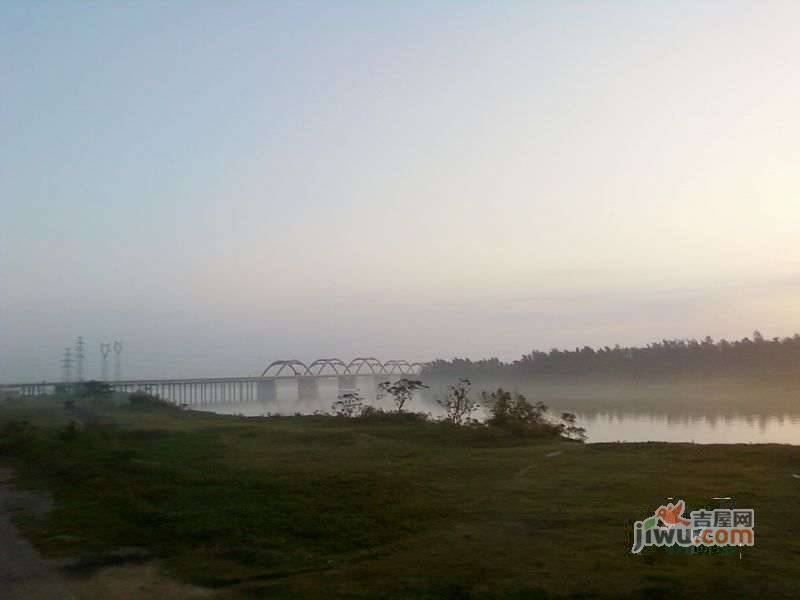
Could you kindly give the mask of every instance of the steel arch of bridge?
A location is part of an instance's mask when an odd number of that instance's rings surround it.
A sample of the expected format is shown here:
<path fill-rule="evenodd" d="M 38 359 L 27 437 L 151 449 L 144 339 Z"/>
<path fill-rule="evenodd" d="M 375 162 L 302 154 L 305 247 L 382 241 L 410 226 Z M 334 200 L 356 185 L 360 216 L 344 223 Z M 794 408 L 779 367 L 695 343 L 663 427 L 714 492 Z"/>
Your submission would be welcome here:
<path fill-rule="evenodd" d="M 290 368 L 295 376 L 308 374 L 308 368 L 302 361 L 294 359 L 290 360 L 281 360 L 275 361 L 266 367 L 261 376 L 263 377 L 267 375 L 268 371 L 274 367 L 278 367 L 273 376 L 280 376 L 284 369 Z M 297 372 L 299 368 L 300 372 Z"/>
<path fill-rule="evenodd" d="M 377 358 L 371 357 L 357 357 L 350 361 L 348 368 L 351 374 L 359 374 L 363 366 L 366 367 L 374 374 L 380 374 L 384 373 L 384 365 Z"/>
<path fill-rule="evenodd" d="M 341 360 L 337 358 L 327 358 L 323 359 L 317 359 L 308 366 L 307 370 L 308 374 L 315 375 L 321 375 L 324 369 L 327 367 L 331 368 L 335 374 L 348 374 L 350 373 L 347 365 Z M 318 372 L 314 373 L 314 368 L 316 368 Z"/>
<path fill-rule="evenodd" d="M 411 371 L 410 363 L 404 360 L 391 360 L 384 363 L 384 369 L 387 374 L 397 374 L 395 373 L 403 374 L 407 373 Z"/>
<path fill-rule="evenodd" d="M 318 359 L 307 365 L 301 361 L 296 359 L 272 361 L 262 372 L 261 377 L 280 377 L 285 370 L 290 370 L 292 374 L 287 376 L 322 376 L 326 369 L 332 370 L 335 375 L 359 375 L 364 368 L 365 374 L 384 375 L 407 374 L 415 374 L 425 367 L 424 363 L 416 362 L 410 363 L 405 360 L 390 360 L 383 363 L 375 357 L 357 357 L 346 363 L 338 358 L 326 358 Z"/>

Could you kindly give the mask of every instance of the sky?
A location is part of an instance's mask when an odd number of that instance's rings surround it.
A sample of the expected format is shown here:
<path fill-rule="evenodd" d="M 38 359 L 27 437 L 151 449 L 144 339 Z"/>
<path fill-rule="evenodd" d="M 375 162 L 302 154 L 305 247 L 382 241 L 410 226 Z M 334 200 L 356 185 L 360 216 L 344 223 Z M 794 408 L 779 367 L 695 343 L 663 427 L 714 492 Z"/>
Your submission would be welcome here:
<path fill-rule="evenodd" d="M 123 377 L 252 375 L 274 359 L 369 356 L 420 361 L 457 356 L 515 358 L 536 348 L 633 344 L 678 337 L 740 338 L 759 328 L 767 337 L 800 331 L 800 72 L 799 3 L 793 1 L 397 2 L 9 2 L 0 3 L 0 381 L 59 380 L 62 353 L 80 335 L 87 340 L 87 376 L 100 375 L 100 342 L 122 340 Z"/>

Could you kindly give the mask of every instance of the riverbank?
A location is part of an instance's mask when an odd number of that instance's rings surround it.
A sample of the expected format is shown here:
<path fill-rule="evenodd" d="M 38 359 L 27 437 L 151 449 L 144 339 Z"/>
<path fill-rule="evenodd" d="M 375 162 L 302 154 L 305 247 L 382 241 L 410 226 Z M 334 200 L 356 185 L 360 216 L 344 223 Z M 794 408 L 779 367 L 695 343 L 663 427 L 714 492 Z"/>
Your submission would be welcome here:
<path fill-rule="evenodd" d="M 46 518 L 21 513 L 15 522 L 45 557 L 62 560 L 66 579 L 81 596 L 80 585 L 123 568 L 156 569 L 160 576 L 213 597 L 557 597 L 562 596 L 631 598 L 668 596 L 794 597 L 800 573 L 800 542 L 794 513 L 800 488 L 800 448 L 780 445 L 584 444 L 551 438 L 520 438 L 504 432 L 462 428 L 404 418 L 361 420 L 318 416 L 250 419 L 150 406 L 86 404 L 93 422 L 70 427 L 76 416 L 57 401 L 19 400 L 0 407 L 3 435 L 0 464 L 15 469 L 17 488 L 49 493 L 54 507 Z M 740 554 L 690 555 L 645 550 L 641 556 L 630 555 L 630 523 L 651 513 L 668 496 L 683 497 L 691 508 L 705 505 L 711 497 L 734 496 L 738 506 L 756 509 L 756 545 Z"/>

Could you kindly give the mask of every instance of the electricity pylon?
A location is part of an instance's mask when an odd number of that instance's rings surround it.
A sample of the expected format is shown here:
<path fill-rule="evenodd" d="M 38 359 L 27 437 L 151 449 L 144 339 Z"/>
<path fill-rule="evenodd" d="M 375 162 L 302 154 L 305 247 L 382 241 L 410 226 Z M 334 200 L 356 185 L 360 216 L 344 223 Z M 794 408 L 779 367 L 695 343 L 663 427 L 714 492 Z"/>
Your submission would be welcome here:
<path fill-rule="evenodd" d="M 100 343 L 100 352 L 102 356 L 102 381 L 108 381 L 108 356 L 111 350 L 111 343 Z"/>
<path fill-rule="evenodd" d="M 113 344 L 113 349 L 115 353 L 115 380 L 120 382 L 121 378 L 121 357 L 120 357 L 123 347 L 122 342 L 117 340 Z"/>
<path fill-rule="evenodd" d="M 71 348 L 65 348 L 64 355 L 62 359 L 63 379 L 64 382 L 70 382 L 72 375 L 72 367 L 73 361 Z"/>
<path fill-rule="evenodd" d="M 76 342 L 75 350 L 77 365 L 77 378 L 78 382 L 83 381 L 84 377 L 84 360 L 85 356 L 84 352 L 85 348 L 85 344 L 83 338 L 79 336 Z"/>

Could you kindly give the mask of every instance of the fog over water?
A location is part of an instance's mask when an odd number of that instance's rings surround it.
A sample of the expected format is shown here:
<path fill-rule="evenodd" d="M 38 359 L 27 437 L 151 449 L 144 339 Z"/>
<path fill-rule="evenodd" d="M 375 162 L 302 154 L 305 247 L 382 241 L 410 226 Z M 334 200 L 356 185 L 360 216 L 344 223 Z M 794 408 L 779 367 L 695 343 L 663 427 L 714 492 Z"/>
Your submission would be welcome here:
<path fill-rule="evenodd" d="M 542 399 L 550 407 L 549 417 L 556 420 L 562 411 L 577 414 L 579 425 L 587 429 L 587 442 L 630 442 L 765 443 L 800 444 L 800 389 L 718 381 L 714 383 L 663 382 L 655 384 L 586 383 L 532 384 L 516 386 L 532 400 Z M 302 397 L 295 381 L 290 379 L 279 382 L 275 401 L 194 405 L 192 409 L 255 417 L 278 415 L 333 413 L 332 406 L 341 392 L 335 378 L 322 378 L 317 397 Z M 446 383 L 434 382 L 429 389 L 415 394 L 404 410 L 428 414 L 433 418 L 440 418 L 444 412 L 435 401 L 446 393 Z M 385 410 L 396 410 L 390 397 L 376 398 L 375 378 L 365 377 L 357 379 L 358 389 L 366 404 Z M 473 387 L 473 395 L 478 397 L 481 389 L 494 389 L 493 384 L 487 382 Z M 474 416 L 482 421 L 487 415 L 487 406 L 481 406 Z"/>

